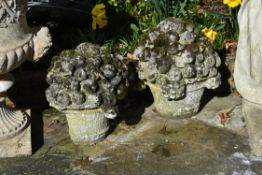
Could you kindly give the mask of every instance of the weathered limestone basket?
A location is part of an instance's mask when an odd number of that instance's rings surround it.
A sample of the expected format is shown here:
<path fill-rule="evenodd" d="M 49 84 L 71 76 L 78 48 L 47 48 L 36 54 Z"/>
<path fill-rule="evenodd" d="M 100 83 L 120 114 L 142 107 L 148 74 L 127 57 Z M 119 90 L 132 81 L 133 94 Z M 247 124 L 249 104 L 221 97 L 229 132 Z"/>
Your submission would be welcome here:
<path fill-rule="evenodd" d="M 50 70 L 47 76 L 47 81 L 50 85 L 46 92 L 46 96 L 51 106 L 65 113 L 66 115 L 69 127 L 69 133 L 73 142 L 76 144 L 91 144 L 102 140 L 106 135 L 109 128 L 108 119 L 114 119 L 117 115 L 117 107 L 116 102 L 118 98 L 126 94 L 128 84 L 127 77 L 127 68 L 119 58 L 121 57 L 112 54 L 105 48 L 100 46 L 88 43 L 82 43 L 74 50 L 63 51 L 59 56 L 54 57 Z"/>
<path fill-rule="evenodd" d="M 198 30 L 194 28 L 192 24 L 173 18 L 169 18 L 164 20 L 156 27 L 150 30 L 142 37 L 138 47 L 134 50 L 134 57 L 139 60 L 139 66 L 138 70 L 140 79 L 144 80 L 151 90 L 154 98 L 154 104 L 158 112 L 164 116 L 179 118 L 191 116 L 195 114 L 199 111 L 202 96 L 205 88 L 213 89 L 219 86 L 220 82 L 220 75 L 217 70 L 221 63 L 219 56 L 213 49 L 211 43 Z"/>
<path fill-rule="evenodd" d="M 100 110 L 78 110 L 80 111 L 66 110 L 65 113 L 69 127 L 69 133 L 72 141 L 76 144 L 83 144 L 81 143 L 90 144 L 97 143 L 105 138 L 109 129 L 108 118 L 105 117 L 104 113 Z"/>
<path fill-rule="evenodd" d="M 154 100 L 154 105 L 157 111 L 163 115 L 164 116 L 170 116 L 182 118 L 194 115 L 195 114 L 199 111 L 199 107 L 200 107 L 202 96 L 204 92 L 204 88 L 202 88 L 192 91 L 187 91 L 186 94 L 187 94 L 185 98 L 180 100 L 174 100 L 170 101 L 165 97 L 161 91 L 161 89 L 157 87 L 152 84 L 148 83 L 148 85 L 152 93 Z"/>

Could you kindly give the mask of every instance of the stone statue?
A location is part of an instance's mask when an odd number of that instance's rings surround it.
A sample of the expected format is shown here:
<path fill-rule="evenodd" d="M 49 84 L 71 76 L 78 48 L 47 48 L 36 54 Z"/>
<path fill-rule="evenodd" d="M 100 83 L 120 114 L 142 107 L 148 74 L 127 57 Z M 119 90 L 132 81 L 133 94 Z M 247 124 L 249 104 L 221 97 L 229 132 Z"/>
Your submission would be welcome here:
<path fill-rule="evenodd" d="M 39 30 L 29 28 L 26 20 L 27 0 L 0 0 L 0 157 L 10 157 L 30 154 L 31 150 L 30 127 L 30 119 L 27 113 L 19 110 L 12 110 L 6 107 L 4 102 L 7 90 L 13 85 L 13 78 L 9 72 L 16 68 L 26 60 L 32 60 L 36 61 L 46 53 L 52 44 L 48 29 L 44 27 Z M 30 133 L 25 134 L 26 130 Z"/>
<path fill-rule="evenodd" d="M 243 97 L 243 112 L 246 118 L 247 123 L 247 127 L 250 138 L 250 144 L 252 149 L 255 154 L 262 156 L 262 115 L 261 117 L 262 109 L 262 38 L 262 0 L 244 0 L 240 9 L 238 16 L 239 25 L 240 29 L 240 33 L 237 52 L 237 59 L 236 59 L 234 76 L 237 89 Z"/>

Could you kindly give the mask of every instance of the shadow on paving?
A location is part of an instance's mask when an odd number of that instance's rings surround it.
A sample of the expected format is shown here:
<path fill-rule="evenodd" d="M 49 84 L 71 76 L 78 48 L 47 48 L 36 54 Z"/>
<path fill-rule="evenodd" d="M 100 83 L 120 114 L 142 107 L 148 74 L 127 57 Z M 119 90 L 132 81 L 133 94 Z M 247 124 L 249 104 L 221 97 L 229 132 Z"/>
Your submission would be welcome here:
<path fill-rule="evenodd" d="M 148 120 L 144 119 L 134 128 L 128 131 L 116 130 L 104 141 L 96 145 L 86 146 L 77 146 L 72 144 L 65 131 L 63 135 L 66 139 L 58 141 L 61 134 L 56 131 L 46 134 L 46 144 L 40 149 L 45 149 L 49 147 L 48 151 L 39 151 L 31 157 L 23 158 L 0 159 L 0 174 L 11 175 L 18 175 L 22 174 L 33 175 L 65 175 L 76 175 L 80 174 L 93 175 L 161 175 L 185 175 L 194 174 L 198 175 L 209 174 L 232 174 L 236 173 L 243 174 L 247 173 L 262 174 L 262 159 L 249 154 L 250 151 L 245 137 L 228 131 L 207 125 L 202 122 L 193 119 L 176 121 L 177 120 L 166 120 L 155 117 L 154 119 Z M 52 147 L 49 146 L 52 142 Z"/>
<path fill-rule="evenodd" d="M 129 90 L 129 91 L 125 98 L 121 101 L 120 101 L 118 105 L 119 109 L 119 113 L 117 118 L 109 121 L 110 123 L 110 129 L 109 134 L 111 134 L 116 128 L 120 123 L 124 121 L 126 125 L 131 126 L 138 124 L 141 120 L 146 108 L 153 104 L 153 97 L 151 93 L 149 88 L 148 87 L 144 90 L 140 91 L 135 91 Z"/>

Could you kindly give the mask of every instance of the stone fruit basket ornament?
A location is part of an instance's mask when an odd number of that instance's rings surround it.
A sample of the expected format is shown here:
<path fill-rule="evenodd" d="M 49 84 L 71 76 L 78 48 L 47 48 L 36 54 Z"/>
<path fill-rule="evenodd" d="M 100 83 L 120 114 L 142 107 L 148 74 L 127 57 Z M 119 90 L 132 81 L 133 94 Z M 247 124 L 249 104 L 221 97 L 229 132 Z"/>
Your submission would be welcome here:
<path fill-rule="evenodd" d="M 150 87 L 155 101 L 154 104 L 158 112 L 165 116 L 182 117 L 191 116 L 198 112 L 200 106 L 201 98 L 205 88 L 212 89 L 217 88 L 220 84 L 220 75 L 217 69 L 220 65 L 221 61 L 217 53 L 213 49 L 211 44 L 206 37 L 201 34 L 198 30 L 194 28 L 192 24 L 184 22 L 175 18 L 168 18 L 159 23 L 156 27 L 148 31 L 142 38 L 138 46 L 134 52 L 134 57 L 139 60 L 139 77 Z"/>
<path fill-rule="evenodd" d="M 46 96 L 51 106 L 65 113 L 67 118 L 71 138 L 75 144 L 84 144 L 95 143 L 103 139 L 109 129 L 108 120 L 117 117 L 117 99 L 123 97 L 126 93 L 128 84 L 127 77 L 127 67 L 123 64 L 119 55 L 113 55 L 104 47 L 88 43 L 82 43 L 74 50 L 64 51 L 58 56 L 53 58 L 53 63 L 47 76 L 47 81 L 50 85 L 46 92 Z"/>

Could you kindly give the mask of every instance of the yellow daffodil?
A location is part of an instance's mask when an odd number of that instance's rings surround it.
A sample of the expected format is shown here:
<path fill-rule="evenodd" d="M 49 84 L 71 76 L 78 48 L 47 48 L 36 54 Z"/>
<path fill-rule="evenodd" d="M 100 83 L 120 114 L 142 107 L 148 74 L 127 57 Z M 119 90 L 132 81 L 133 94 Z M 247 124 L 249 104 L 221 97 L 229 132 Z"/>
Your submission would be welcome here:
<path fill-rule="evenodd" d="M 241 4 L 241 0 L 223 0 L 223 3 L 227 5 L 231 8 L 234 8 L 240 5 Z"/>
<path fill-rule="evenodd" d="M 92 28 L 94 30 L 96 30 L 97 26 L 97 24 L 100 29 L 101 29 L 105 27 L 106 25 L 107 27 L 108 22 L 106 14 L 106 8 L 104 4 L 103 3 L 97 4 L 96 4 L 94 8 L 92 10 L 92 19 L 93 17 Z"/>
<path fill-rule="evenodd" d="M 202 33 L 204 33 L 204 35 L 212 41 L 214 41 L 218 33 L 213 30 L 214 29 L 208 28 L 204 28 L 203 30 L 202 28 Z"/>

